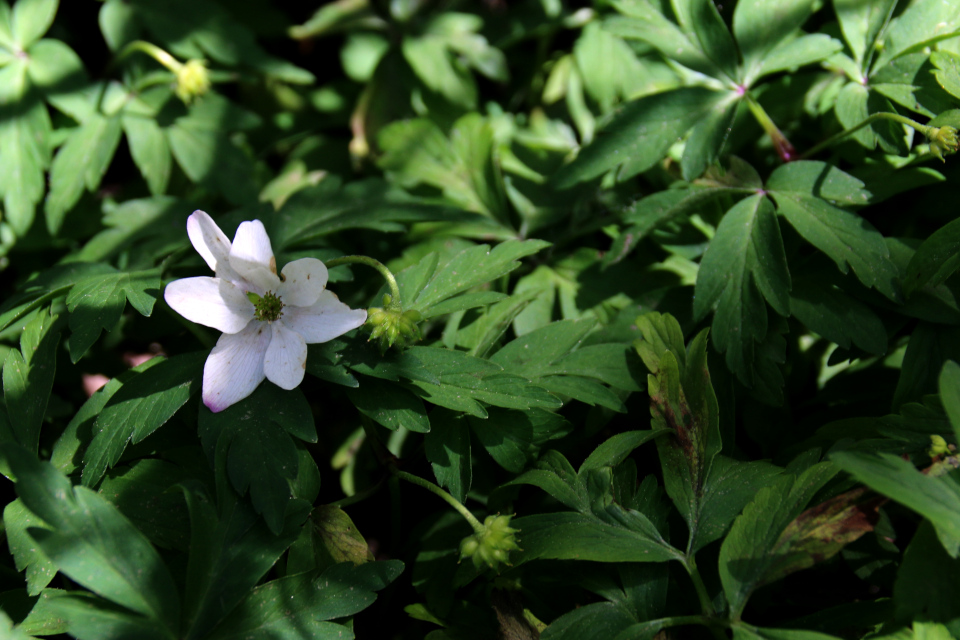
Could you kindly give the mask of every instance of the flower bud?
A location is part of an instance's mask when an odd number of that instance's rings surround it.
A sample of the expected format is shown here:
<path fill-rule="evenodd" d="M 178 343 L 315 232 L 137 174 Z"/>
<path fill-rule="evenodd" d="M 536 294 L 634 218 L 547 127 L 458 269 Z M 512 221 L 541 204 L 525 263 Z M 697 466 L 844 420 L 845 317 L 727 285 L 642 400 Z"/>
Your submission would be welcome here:
<path fill-rule="evenodd" d="M 939 456 L 948 455 L 952 452 L 944 438 L 938 435 L 931 435 L 930 438 L 931 442 L 931 446 L 928 451 L 928 455 L 932 458 Z"/>
<path fill-rule="evenodd" d="M 211 84 L 205 62 L 197 59 L 191 59 L 177 69 L 176 74 L 177 82 L 175 91 L 177 96 L 185 103 L 189 104 L 192 100 L 205 94 L 209 89 Z"/>
<path fill-rule="evenodd" d="M 951 126 L 946 125 L 932 129 L 927 134 L 930 144 L 930 152 L 945 163 L 944 154 L 948 154 L 956 152 L 960 144 L 960 140 L 958 140 L 957 129 Z"/>
<path fill-rule="evenodd" d="M 392 298 L 388 295 L 384 295 L 385 308 L 376 307 L 368 309 L 368 317 L 366 325 L 371 331 L 369 340 L 377 340 L 382 353 L 392 346 L 396 346 L 400 349 L 422 339 L 422 334 L 418 325 L 422 318 L 421 314 L 414 310 L 403 311 L 399 308 L 391 308 Z"/>
<path fill-rule="evenodd" d="M 486 518 L 483 524 L 483 530 L 463 539 L 460 546 L 460 559 L 471 558 L 475 567 L 479 570 L 485 565 L 496 571 L 501 563 L 509 564 L 509 551 L 520 549 L 516 542 L 515 534 L 520 530 L 509 527 L 512 516 L 508 515 L 491 515 Z"/>

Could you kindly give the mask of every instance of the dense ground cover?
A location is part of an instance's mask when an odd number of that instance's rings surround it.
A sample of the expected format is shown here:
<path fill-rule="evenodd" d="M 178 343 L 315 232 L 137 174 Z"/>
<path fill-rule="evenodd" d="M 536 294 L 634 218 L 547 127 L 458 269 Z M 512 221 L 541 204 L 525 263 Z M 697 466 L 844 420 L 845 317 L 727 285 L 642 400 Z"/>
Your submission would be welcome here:
<path fill-rule="evenodd" d="M 0 1 L 0 470 L 5 475 L 0 586 L 0 638 L 162 639 L 431 638 L 617 640 L 682 637 L 794 640 L 960 637 L 960 310 L 957 131 L 960 126 L 960 0 L 677 0 L 517 1 L 342 0 L 328 4 L 227 0 Z"/>

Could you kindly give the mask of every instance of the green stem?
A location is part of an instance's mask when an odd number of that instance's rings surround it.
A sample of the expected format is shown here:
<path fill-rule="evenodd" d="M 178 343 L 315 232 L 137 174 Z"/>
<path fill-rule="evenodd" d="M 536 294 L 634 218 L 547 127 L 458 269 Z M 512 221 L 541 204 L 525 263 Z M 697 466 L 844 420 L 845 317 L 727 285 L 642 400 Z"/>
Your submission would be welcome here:
<path fill-rule="evenodd" d="M 448 493 L 438 486 L 424 479 L 406 472 L 394 469 L 393 473 L 396 477 L 407 481 L 417 485 L 430 491 L 447 502 L 465 518 L 477 534 L 482 534 L 485 530 L 482 524 L 473 515 L 467 508 Z"/>
<path fill-rule="evenodd" d="M 331 268 L 342 265 L 349 264 L 362 264 L 376 269 L 384 278 L 387 282 L 392 299 L 386 308 L 397 310 L 402 310 L 401 298 L 399 288 L 395 277 L 387 267 L 375 259 L 366 256 L 352 255 L 332 259 L 325 262 L 326 268 Z"/>
<path fill-rule="evenodd" d="M 779 129 L 760 104 L 748 93 L 743 96 L 747 105 L 754 117 L 771 139 L 778 154 L 785 163 L 796 159 L 796 150 L 786 137 Z"/>
<path fill-rule="evenodd" d="M 696 564 L 695 558 L 691 555 L 685 558 L 684 565 L 693 583 L 699 599 L 704 615 L 711 616 L 715 614 L 712 603 Z"/>
<path fill-rule="evenodd" d="M 117 64 L 130 55 L 138 51 L 146 54 L 154 59 L 173 73 L 178 73 L 183 66 L 183 64 L 166 51 L 151 43 L 142 40 L 138 40 L 130 43 L 123 48 L 114 58 L 111 63 L 111 67 Z"/>
<path fill-rule="evenodd" d="M 706 626 L 717 632 L 730 626 L 729 622 L 723 619 L 710 617 L 703 615 L 690 615 L 688 616 L 673 616 L 651 621 L 646 624 L 657 624 L 659 629 L 680 626 L 697 624 Z"/>
<path fill-rule="evenodd" d="M 879 120 L 890 120 L 913 128 L 922 134 L 928 137 L 933 128 L 916 122 L 899 114 L 884 112 L 880 112 L 871 115 L 855 126 L 840 132 L 832 136 L 826 140 L 816 145 L 802 154 L 799 159 L 804 159 L 813 155 L 851 134 Z"/>

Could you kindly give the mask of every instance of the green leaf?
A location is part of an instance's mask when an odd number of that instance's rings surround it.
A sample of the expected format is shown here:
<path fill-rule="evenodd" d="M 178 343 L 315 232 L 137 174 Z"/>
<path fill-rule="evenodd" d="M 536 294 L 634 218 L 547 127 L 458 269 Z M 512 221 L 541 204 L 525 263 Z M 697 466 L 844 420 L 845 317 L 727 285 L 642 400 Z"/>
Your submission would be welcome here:
<path fill-rule="evenodd" d="M 863 86 L 856 83 L 847 83 L 840 92 L 835 105 L 835 111 L 838 119 L 845 128 L 853 128 L 874 113 L 883 112 L 892 112 L 893 108 L 888 102 Z M 851 136 L 867 149 L 875 149 L 879 140 L 886 140 L 888 145 L 895 145 L 894 141 L 899 140 L 902 148 L 906 152 L 902 125 L 886 120 L 882 120 L 854 132 Z"/>
<path fill-rule="evenodd" d="M 482 418 L 486 417 L 487 413 L 481 402 L 501 407 L 526 410 L 532 408 L 555 409 L 562 405 L 557 398 L 521 377 L 505 371 L 495 363 L 452 350 L 422 347 L 413 347 L 408 349 L 440 382 L 434 383 L 418 380 L 412 382 L 424 399 L 434 404 Z"/>
<path fill-rule="evenodd" d="M 301 390 L 284 391 L 272 384 L 261 384 L 251 396 L 219 413 L 201 409 L 198 425 L 204 448 L 223 461 L 231 484 L 241 496 L 249 490 L 251 502 L 258 513 L 262 514 L 271 531 L 278 536 L 283 529 L 285 516 L 292 496 L 289 481 L 296 477 L 299 464 L 296 447 L 289 435 L 315 442 L 317 437 L 311 412 Z"/>
<path fill-rule="evenodd" d="M 155 195 L 163 194 L 166 190 L 171 171 L 171 155 L 170 146 L 161 128 L 154 119 L 125 114 L 122 118 L 122 125 L 132 157 L 147 183 L 151 193 Z"/>
<path fill-rule="evenodd" d="M 403 37 L 401 47 L 404 57 L 421 81 L 428 87 L 454 104 L 467 109 L 473 108 L 477 100 L 477 88 L 471 76 L 458 60 L 454 58 L 449 50 L 446 39 L 429 34 L 425 34 L 418 37 Z"/>
<path fill-rule="evenodd" d="M 619 0 L 613 5 L 627 17 L 615 17 L 604 22 L 604 28 L 621 37 L 631 39 L 640 39 L 654 47 L 663 55 L 689 68 L 710 76 L 719 77 L 722 73 L 711 59 L 707 57 L 697 42 L 693 40 L 673 22 L 664 16 L 662 12 L 647 0 Z"/>
<path fill-rule="evenodd" d="M 28 528 L 52 528 L 26 507 L 20 498 L 8 503 L 3 512 L 3 522 L 10 552 L 14 559 L 16 570 L 20 572 L 26 570 L 26 583 L 27 593 L 31 596 L 39 595 L 57 574 L 57 567 L 41 550 L 27 532 Z"/>
<path fill-rule="evenodd" d="M 513 562 L 518 565 L 538 559 L 553 559 L 604 562 L 661 562 L 680 559 L 680 552 L 670 546 L 661 538 L 652 525 L 643 533 L 621 526 L 615 526 L 588 515 L 566 512 L 528 516 L 514 519 L 510 525 L 519 530 L 518 539 L 523 552 L 517 553 Z"/>
<path fill-rule="evenodd" d="M 156 625 L 163 625 L 172 634 L 179 624 L 179 603 L 175 583 L 160 557 L 145 537 L 108 502 L 98 494 L 84 487 L 71 487 L 69 480 L 47 463 L 40 462 L 30 452 L 7 449 L 6 460 L 18 478 L 17 491 L 27 508 L 45 521 L 50 528 L 35 528 L 27 531 L 54 564 L 73 581 L 114 602 L 146 616 Z"/>
<path fill-rule="evenodd" d="M 733 126 L 734 121 L 742 102 L 741 100 L 732 100 L 718 103 L 710 113 L 706 114 L 701 122 L 695 125 L 685 145 L 683 155 L 681 159 L 681 169 L 684 180 L 691 181 L 699 177 L 708 167 L 717 161 Z"/>
<path fill-rule="evenodd" d="M 52 128 L 49 115 L 45 105 L 32 94 L 27 98 L 10 105 L 0 103 L 0 192 L 3 196 L 4 218 L 18 236 L 24 236 L 33 223 L 36 205 L 43 196 L 45 185 L 44 169 L 50 164 L 50 148 L 49 144 Z"/>
<path fill-rule="evenodd" d="M 624 259 L 644 238 L 649 236 L 652 232 L 673 222 L 685 219 L 690 215 L 710 206 L 724 194 L 720 188 L 692 188 L 672 189 L 656 192 L 641 199 L 627 208 L 624 215 L 623 222 L 630 225 L 621 231 L 604 257 L 604 265 L 613 265 Z M 763 187 L 758 178 L 757 187 Z"/>
<path fill-rule="evenodd" d="M 882 235 L 868 222 L 860 216 L 836 207 L 833 203 L 865 204 L 869 197 L 860 181 L 829 165 L 817 162 L 799 161 L 781 167 L 774 171 L 767 183 L 767 188 L 777 203 L 779 211 L 804 238 L 822 251 L 835 262 L 842 273 L 847 273 L 850 266 L 863 285 L 874 288 L 896 302 L 901 296 L 896 284 L 897 273 Z"/>
<path fill-rule="evenodd" d="M 892 407 L 895 412 L 906 402 L 919 402 L 925 394 L 937 392 L 937 378 L 946 360 L 960 361 L 960 327 L 920 322 L 910 336 L 901 366 L 900 376 L 892 400 Z"/>
<path fill-rule="evenodd" d="M 913 3 L 891 22 L 890 27 L 883 36 L 884 46 L 877 58 L 874 67 L 879 69 L 891 60 L 901 55 L 919 50 L 940 40 L 951 37 L 960 25 L 960 14 L 957 10 L 957 4 L 952 0 L 920 0 Z M 934 24 L 937 28 L 930 28 Z"/>
<path fill-rule="evenodd" d="M 619 632 L 629 627 L 636 622 L 634 616 L 622 607 L 610 602 L 598 602 L 574 609 L 553 620 L 540 636 L 544 640 L 571 638 L 578 638 L 584 640 L 596 640 L 609 639 Z"/>
<path fill-rule="evenodd" d="M 347 395 L 361 413 L 383 426 L 394 431 L 403 428 L 424 434 L 430 431 L 430 425 L 422 401 L 415 395 L 398 385 L 382 382 L 374 378 L 366 377 L 357 388 L 348 390 Z"/>
<path fill-rule="evenodd" d="M 939 389 L 941 401 L 957 436 L 960 441 L 960 365 L 954 361 L 948 361 L 944 363 L 939 379 Z"/>
<path fill-rule="evenodd" d="M 467 210 L 491 216 L 502 224 L 510 226 L 510 210 L 496 152 L 491 122 L 478 114 L 474 113 L 462 117 L 454 123 L 448 139 L 436 124 L 427 119 L 406 120 L 393 123 L 380 132 L 378 139 L 384 153 L 378 163 L 396 183 L 408 189 L 424 184 L 440 189 L 449 200 Z"/>
<path fill-rule="evenodd" d="M 151 315 L 156 298 L 160 295 L 161 282 L 159 269 L 98 276 L 79 281 L 71 290 L 65 302 L 70 313 L 70 326 L 72 333 L 69 340 L 69 349 L 72 362 L 76 363 L 99 338 L 102 330 L 112 331 L 119 322 L 125 305 L 128 300 L 137 311 L 146 316 Z"/>
<path fill-rule="evenodd" d="M 735 82 L 740 80 L 739 57 L 736 44 L 712 0 L 677 0 L 673 5 L 683 28 L 688 31 L 692 30 L 706 56 L 721 70 L 727 79 Z"/>
<path fill-rule="evenodd" d="M 960 267 L 960 218 L 946 224 L 926 238 L 913 255 L 907 267 L 903 280 L 904 295 L 909 296 L 914 292 L 928 286 L 935 287 L 942 283 Z"/>
<path fill-rule="evenodd" d="M 924 619 L 943 622 L 955 620 L 960 614 L 960 560 L 952 557 L 946 552 L 937 537 L 937 533 L 930 521 L 922 521 L 904 552 L 902 561 L 893 588 L 896 617 L 901 620 L 911 620 Z"/>
<path fill-rule="evenodd" d="M 237 608 L 234 613 L 209 636 L 210 640 L 296 640 L 306 636 L 320 640 L 332 640 L 354 636 L 348 628 L 326 621 L 355 614 L 367 608 L 376 598 L 374 593 L 386 587 L 403 571 L 404 565 L 397 559 L 354 567 L 348 563 L 331 567 L 318 576 L 308 573 L 273 580 L 257 587 Z"/>
<path fill-rule="evenodd" d="M 257 201 L 258 192 L 252 160 L 226 136 L 220 128 L 228 126 L 223 120 L 207 122 L 206 117 L 219 118 L 230 117 L 229 108 L 225 107 L 209 114 L 192 111 L 189 117 L 181 118 L 166 130 L 172 154 L 183 171 L 193 182 L 215 187 L 233 204 L 241 205 Z M 212 94 L 204 96 L 203 103 L 211 102 Z"/>
<path fill-rule="evenodd" d="M 59 0 L 19 0 L 14 4 L 12 20 L 12 28 L 14 39 L 21 49 L 26 49 L 46 33 L 52 23 L 58 7 Z"/>
<path fill-rule="evenodd" d="M 3 379 L 4 401 L 9 414 L 13 433 L 20 444 L 32 452 L 37 452 L 41 428 L 52 388 L 56 367 L 56 352 L 60 337 L 60 327 L 57 316 L 50 316 L 47 310 L 42 310 L 26 325 L 20 337 L 20 351 L 14 350 L 9 352 L 3 366 Z"/>
<path fill-rule="evenodd" d="M 552 440 L 561 438 L 573 431 L 573 425 L 560 415 L 539 409 L 520 411 L 491 408 L 487 419 L 468 417 L 468 423 L 482 446 L 499 465 L 513 473 L 520 473 L 531 463 L 537 460 L 542 447 Z"/>
<path fill-rule="evenodd" d="M 787 40 L 775 48 L 763 58 L 761 66 L 757 72 L 757 78 L 784 71 L 794 71 L 800 67 L 827 59 L 842 50 L 843 46 L 841 42 L 825 34 L 815 34 L 803 35 L 791 40 Z"/>
<path fill-rule="evenodd" d="M 758 348 L 768 333 L 766 301 L 782 316 L 790 315 L 789 294 L 791 282 L 778 224 L 769 200 L 758 194 L 740 201 L 724 216 L 702 260 L 697 279 L 693 313 L 701 319 L 712 309 L 716 309 L 712 325 L 713 341 L 719 350 L 725 353 L 727 365 L 745 385 L 753 386 L 758 374 L 756 361 L 764 356 Z"/>
<path fill-rule="evenodd" d="M 760 489 L 768 485 L 782 472 L 780 468 L 763 461 L 746 462 L 738 461 L 719 455 L 713 459 L 703 483 L 702 494 L 699 498 L 696 511 L 690 511 L 691 516 L 688 520 L 690 552 L 696 552 L 711 542 L 721 539 L 744 506 L 752 500 Z"/>
<path fill-rule="evenodd" d="M 215 626 L 227 617 L 260 581 L 298 536 L 310 510 L 309 504 L 297 503 L 287 514 L 282 531 L 275 535 L 248 504 L 240 501 L 227 488 L 216 504 L 199 483 L 185 482 L 180 485 L 186 499 L 190 515 L 190 554 L 186 572 L 182 637 L 188 640 L 199 640 L 207 637 Z"/>
<path fill-rule="evenodd" d="M 742 55 L 746 82 L 748 86 L 759 76 L 759 71 L 769 53 L 804 24 L 815 8 L 813 0 L 745 0 L 737 3 L 733 18 L 733 32 Z"/>
<path fill-rule="evenodd" d="M 794 281 L 791 293 L 790 307 L 792 315 L 805 324 L 809 329 L 845 349 L 850 349 L 852 344 L 869 353 L 879 355 L 886 353 L 888 340 L 886 327 L 870 308 L 839 289 L 826 285 L 815 283 L 813 279 L 802 278 Z"/>
<path fill-rule="evenodd" d="M 191 478 L 191 474 L 185 469 L 173 463 L 157 459 L 147 458 L 137 461 L 127 468 L 119 467 L 107 475 L 100 487 L 99 493 L 108 500 L 155 545 L 162 548 L 186 551 L 189 545 L 189 523 L 188 512 L 181 492 L 169 490 L 174 486 Z"/>
<path fill-rule="evenodd" d="M 49 615 L 65 627 L 64 632 L 80 640 L 97 640 L 101 638 L 138 638 L 138 640 L 168 640 L 173 632 L 159 625 L 154 621 L 141 615 L 133 613 L 104 599 L 95 596 L 87 592 L 76 591 L 62 593 L 48 602 Z"/>
<path fill-rule="evenodd" d="M 754 500 L 748 504 L 734 522 L 721 547 L 719 560 L 721 581 L 730 607 L 731 616 L 736 618 L 740 616 L 748 600 L 756 588 L 766 583 L 777 558 L 774 548 L 780 536 L 794 518 L 801 513 L 814 494 L 839 471 L 834 465 L 824 462 L 812 466 L 797 477 L 786 475 L 777 478 L 757 492 Z"/>
<path fill-rule="evenodd" d="M 934 68 L 927 53 L 920 52 L 900 56 L 874 74 L 870 82 L 871 86 L 878 93 L 888 97 L 899 105 L 931 118 L 955 107 L 955 100 L 943 90 L 936 80 Z M 874 102 L 871 98 L 871 110 L 893 112 L 892 105 Z M 902 126 L 891 122 L 886 129 L 902 138 Z M 906 149 L 902 149 L 901 155 L 906 155 Z"/>
<path fill-rule="evenodd" d="M 960 557 L 960 484 L 950 475 L 935 477 L 921 473 L 910 462 L 892 454 L 860 451 L 842 451 L 831 454 L 831 459 L 842 469 L 877 492 L 887 496 L 929 519 L 936 529 L 939 539 L 952 558 Z"/>
<path fill-rule="evenodd" d="M 582 513 L 589 513 L 590 505 L 586 487 L 582 477 L 577 474 L 564 456 L 558 452 L 551 450 L 543 454 L 537 464 L 537 469 L 527 471 L 505 485 L 527 484 L 539 487 L 565 505 Z"/>
<path fill-rule="evenodd" d="M 662 434 L 655 430 L 638 430 L 618 434 L 609 438 L 599 445 L 584 461 L 577 474 L 582 474 L 587 470 L 600 468 L 606 466 L 614 467 L 624 460 L 633 450 L 650 440 Z"/>
<path fill-rule="evenodd" d="M 53 236 L 59 231 L 66 214 L 78 201 L 85 187 L 91 192 L 99 187 L 101 180 L 112 160 L 121 136 L 121 126 L 119 117 L 106 117 L 95 114 L 72 133 L 57 153 L 50 170 L 50 190 L 45 206 L 47 228 Z"/>
<path fill-rule="evenodd" d="M 889 19 L 893 10 L 897 4 L 896 0 L 879 0 L 875 2 L 863 2 L 859 0 L 834 0 L 833 3 L 844 37 L 861 68 L 865 68 L 864 62 L 868 57 L 868 52 L 872 52 L 876 41 L 882 29 Z"/>
<path fill-rule="evenodd" d="M 574 161 L 560 170 L 554 177 L 554 184 L 561 189 L 595 178 L 616 167 L 620 167 L 617 176 L 617 180 L 625 180 L 652 167 L 665 156 L 669 148 L 693 126 L 707 117 L 721 101 L 730 99 L 730 94 L 699 87 L 686 87 L 641 98 L 622 107 L 592 143 L 582 149 Z"/>
<path fill-rule="evenodd" d="M 5 300 L 0 306 L 0 330 L 6 329 L 35 309 L 58 297 L 66 294 L 75 283 L 90 276 L 113 273 L 115 269 L 105 264 L 72 263 L 54 266 L 29 279 L 21 288 L 22 292 Z"/>
<path fill-rule="evenodd" d="M 165 360 L 156 358 L 143 365 L 137 375 L 129 379 L 108 401 L 99 415 L 94 429 L 96 434 L 84 454 L 83 485 L 90 487 L 95 486 L 107 470 L 116 464 L 128 444 L 140 442 L 169 420 L 192 396 L 199 392 L 202 374 L 202 363 L 206 358 L 206 353 L 191 353 L 172 357 Z"/>
<path fill-rule="evenodd" d="M 443 266 L 427 275 L 428 279 L 403 290 L 406 307 L 428 314 L 433 306 L 477 286 L 494 280 L 512 271 L 520 266 L 519 259 L 533 254 L 548 246 L 546 242 L 538 240 L 521 241 L 517 240 L 510 240 L 499 244 L 491 250 L 488 245 L 479 245 L 463 251 L 455 256 Z"/>
<path fill-rule="evenodd" d="M 935 51 L 930 56 L 930 61 L 936 69 L 934 73 L 937 81 L 942 88 L 956 98 L 960 98 L 960 55 L 947 51 Z"/>
<path fill-rule="evenodd" d="M 457 501 L 464 502 L 472 484 L 472 471 L 470 431 L 466 418 L 448 410 L 436 410 L 432 414 L 434 428 L 424 437 L 425 452 L 439 484 L 447 488 Z"/>

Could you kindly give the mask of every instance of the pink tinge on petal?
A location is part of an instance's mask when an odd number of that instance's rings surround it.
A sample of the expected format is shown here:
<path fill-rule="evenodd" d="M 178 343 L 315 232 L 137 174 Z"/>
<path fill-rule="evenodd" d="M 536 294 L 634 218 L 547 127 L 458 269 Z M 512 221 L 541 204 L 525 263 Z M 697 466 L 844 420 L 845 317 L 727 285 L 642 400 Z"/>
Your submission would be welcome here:
<path fill-rule="evenodd" d="M 242 222 L 238 228 L 230 251 L 229 260 L 230 266 L 243 278 L 251 282 L 263 290 L 276 292 L 281 284 L 276 271 L 276 264 L 269 238 L 262 223 L 258 220 Z"/>
<path fill-rule="evenodd" d="M 271 323 L 273 338 L 268 347 L 264 363 L 264 372 L 268 380 L 285 390 L 289 390 L 296 387 L 302 382 L 305 371 L 307 352 L 307 346 L 302 336 L 284 326 L 282 322 Z"/>
<path fill-rule="evenodd" d="M 231 242 L 209 215 L 205 211 L 197 210 L 187 219 L 187 232 L 193 246 L 211 269 L 216 272 L 219 263 L 227 262 L 231 247 Z"/>
<path fill-rule="evenodd" d="M 92 374 L 82 373 L 82 386 L 87 397 L 91 396 L 110 381 L 110 378 L 102 374 Z"/>
<path fill-rule="evenodd" d="M 314 258 L 304 258 L 287 263 L 282 270 L 283 281 L 280 285 L 279 294 L 284 305 L 291 305 L 301 307 L 307 307 L 315 304 L 324 290 L 328 277 L 328 272 L 322 261 Z"/>
<path fill-rule="evenodd" d="M 207 359 L 204 367 L 202 396 L 204 404 L 213 412 L 220 412 L 250 395 L 264 378 L 264 359 L 273 336 L 269 323 L 256 321 L 251 323 L 242 331 L 235 334 L 223 334 Z"/>
<path fill-rule="evenodd" d="M 253 305 L 243 292 L 231 283 L 221 279 L 202 276 L 177 280 L 169 283 L 164 291 L 164 298 L 168 305 L 188 320 L 232 334 L 242 330 L 253 319 L 255 310 Z"/>
<path fill-rule="evenodd" d="M 335 294 L 326 290 L 321 293 L 317 302 L 308 307 L 285 307 L 281 321 L 288 328 L 302 336 L 307 344 L 326 342 L 362 325 L 366 321 L 367 313 L 363 309 L 354 310 L 338 300 Z"/>

